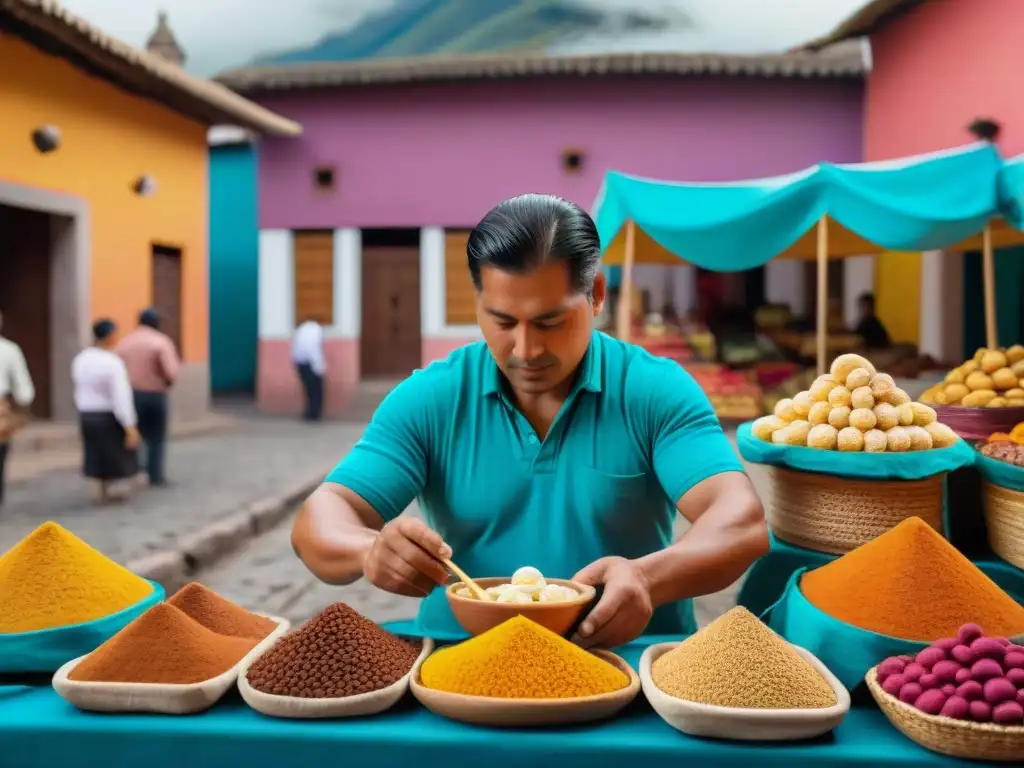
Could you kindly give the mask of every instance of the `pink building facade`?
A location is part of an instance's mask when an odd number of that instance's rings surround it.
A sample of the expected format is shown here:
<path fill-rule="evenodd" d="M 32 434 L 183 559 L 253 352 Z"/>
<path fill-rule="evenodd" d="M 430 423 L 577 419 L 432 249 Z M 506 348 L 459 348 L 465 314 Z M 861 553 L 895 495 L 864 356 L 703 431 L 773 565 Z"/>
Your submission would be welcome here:
<path fill-rule="evenodd" d="M 248 94 L 260 103 L 305 125 L 302 139 L 261 143 L 259 175 L 260 267 L 258 401 L 267 411 L 295 411 L 301 394 L 289 358 L 289 340 L 304 301 L 301 286 L 315 281 L 298 275 L 318 258 L 303 251 L 316 232 L 328 238 L 331 255 L 328 278 L 332 287 L 327 338 L 329 412 L 343 409 L 360 379 L 380 373 L 371 355 L 386 341 L 368 331 L 367 324 L 381 322 L 366 304 L 380 299 L 368 273 L 388 272 L 380 263 L 399 264 L 398 245 L 417 260 L 418 297 L 402 295 L 403 310 L 389 321 L 414 324 L 419 346 L 391 373 L 398 377 L 480 337 L 478 328 L 464 310 L 453 310 L 454 291 L 465 291 L 465 256 L 457 239 L 501 199 L 526 192 L 555 193 L 590 207 L 609 168 L 652 177 L 710 181 L 760 177 L 793 171 L 822 161 L 855 162 L 862 158 L 862 79 L 857 67 L 844 73 L 813 76 L 534 76 L 517 79 L 477 79 L 289 89 Z M 798 277 L 780 263 L 767 278 L 769 293 L 789 290 Z M 399 305 L 398 287 L 391 304 Z"/>

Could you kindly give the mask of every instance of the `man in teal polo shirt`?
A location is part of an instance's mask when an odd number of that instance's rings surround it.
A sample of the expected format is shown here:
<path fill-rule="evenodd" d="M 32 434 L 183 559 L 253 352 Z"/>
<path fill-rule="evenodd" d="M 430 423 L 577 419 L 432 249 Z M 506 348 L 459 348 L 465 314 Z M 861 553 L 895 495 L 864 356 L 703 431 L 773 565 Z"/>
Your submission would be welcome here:
<path fill-rule="evenodd" d="M 440 588 L 449 576 L 437 558 L 450 556 L 472 576 L 508 575 L 527 564 L 547 575 L 603 586 L 603 596 L 580 628 L 576 640 L 585 646 L 615 647 L 645 633 L 685 633 L 695 630 L 691 598 L 728 587 L 769 547 L 763 509 L 704 393 L 679 365 L 592 330 L 606 293 L 598 234 L 590 216 L 574 204 L 552 196 L 526 195 L 503 202 L 482 219 L 468 240 L 469 269 L 477 290 L 477 314 L 485 341 L 467 346 L 405 379 L 381 404 L 360 441 L 308 500 L 295 523 L 294 549 L 313 573 L 330 584 L 348 584 L 364 575 L 380 588 L 402 595 L 425 596 L 418 620 L 425 635 L 459 632 Z M 673 544 L 673 522 L 678 511 L 693 525 Z M 400 515 L 417 498 L 426 521 Z"/>

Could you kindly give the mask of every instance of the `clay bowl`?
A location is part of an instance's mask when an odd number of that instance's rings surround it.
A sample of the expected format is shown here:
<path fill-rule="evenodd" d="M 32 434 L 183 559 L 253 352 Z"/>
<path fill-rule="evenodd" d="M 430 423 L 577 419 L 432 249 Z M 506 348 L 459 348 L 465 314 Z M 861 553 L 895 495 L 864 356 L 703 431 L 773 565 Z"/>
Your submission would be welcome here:
<path fill-rule="evenodd" d="M 596 596 L 594 587 L 563 579 L 546 579 L 547 582 L 571 587 L 581 594 L 578 599 L 562 602 L 521 604 L 486 601 L 454 594 L 457 590 L 465 585 L 461 581 L 449 585 L 446 590 L 448 602 L 457 621 L 471 635 L 479 635 L 517 615 L 522 615 L 540 625 L 562 636 L 571 629 Z M 484 589 L 509 582 L 511 577 L 491 577 L 474 580 Z"/>

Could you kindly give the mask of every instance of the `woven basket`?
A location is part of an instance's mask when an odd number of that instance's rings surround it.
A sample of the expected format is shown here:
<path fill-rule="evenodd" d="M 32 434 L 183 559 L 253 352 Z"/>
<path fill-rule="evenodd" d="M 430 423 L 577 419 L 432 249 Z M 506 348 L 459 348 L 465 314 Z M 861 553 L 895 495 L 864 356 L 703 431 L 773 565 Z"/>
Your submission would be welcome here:
<path fill-rule="evenodd" d="M 791 544 L 816 551 L 837 554 L 844 554 L 876 538 L 909 517 L 918 517 L 943 534 L 943 514 L 944 474 L 913 481 L 868 481 L 847 479 L 831 475 L 771 467 L 772 497 L 768 512 L 768 524 L 776 537 Z"/>
<path fill-rule="evenodd" d="M 961 437 L 966 440 L 985 440 L 993 433 L 1000 432 L 1008 433 L 1015 425 L 1024 421 L 1024 407 L 1010 407 L 994 408 L 932 405 L 940 422 L 948 426 Z"/>
<path fill-rule="evenodd" d="M 867 672 L 866 681 L 873 697 L 892 725 L 917 744 L 932 751 L 957 758 L 1020 763 L 1024 754 L 1024 726 L 1000 726 L 988 723 L 976 723 L 939 716 L 928 715 L 886 693 L 877 682 L 876 667 Z"/>
<path fill-rule="evenodd" d="M 1024 570 L 1024 491 L 1017 491 L 985 481 L 984 486 L 984 513 L 989 544 L 994 552 L 1003 559 Z"/>

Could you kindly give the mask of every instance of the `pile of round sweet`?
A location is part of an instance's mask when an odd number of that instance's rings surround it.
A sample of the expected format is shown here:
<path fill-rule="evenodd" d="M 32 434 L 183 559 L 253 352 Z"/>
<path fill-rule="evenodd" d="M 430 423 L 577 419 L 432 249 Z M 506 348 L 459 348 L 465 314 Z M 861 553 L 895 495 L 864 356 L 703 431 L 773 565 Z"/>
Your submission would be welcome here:
<path fill-rule="evenodd" d="M 817 378 L 808 390 L 777 402 L 773 415 L 762 417 L 752 424 L 752 433 L 757 439 L 778 444 L 848 452 L 903 452 L 949 447 L 959 439 L 949 427 L 937 421 L 935 411 L 929 406 L 911 401 L 908 394 L 896 386 L 892 376 L 878 372 L 868 360 L 858 355 L 844 354 L 835 359 L 828 373 Z"/>
<path fill-rule="evenodd" d="M 548 583 L 540 571 L 532 566 L 525 566 L 518 569 L 511 578 L 510 582 L 484 588 L 495 602 L 524 604 L 538 602 L 545 603 L 566 602 L 578 599 L 581 595 L 578 591 L 567 585 Z M 474 598 L 472 591 L 463 585 L 454 591 L 461 597 Z"/>
<path fill-rule="evenodd" d="M 876 672 L 878 683 L 885 692 L 929 715 L 940 715 L 956 719 L 989 722 L 1006 726 L 1020 726 L 1024 720 L 1024 647 L 1015 645 L 1005 638 L 985 636 L 981 627 L 976 624 L 967 624 L 960 628 L 957 637 L 939 640 L 915 656 L 890 657 L 879 665 Z"/>
<path fill-rule="evenodd" d="M 943 382 L 927 390 L 921 397 L 922 402 L 967 407 L 1024 407 L 1024 345 L 1015 345 L 1007 349 L 979 349 L 971 359 L 949 372 Z"/>

